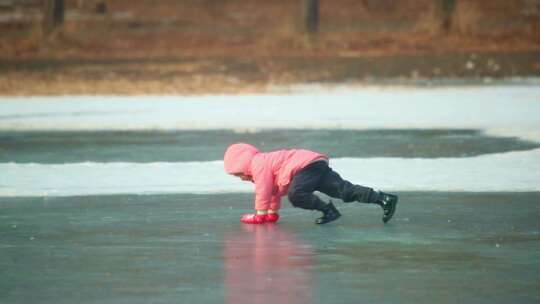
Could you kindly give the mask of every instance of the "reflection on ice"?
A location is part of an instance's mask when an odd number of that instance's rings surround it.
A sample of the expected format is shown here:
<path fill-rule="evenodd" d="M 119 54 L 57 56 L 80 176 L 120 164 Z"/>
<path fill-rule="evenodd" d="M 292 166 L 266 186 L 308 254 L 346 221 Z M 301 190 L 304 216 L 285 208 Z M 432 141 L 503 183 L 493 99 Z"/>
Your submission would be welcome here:
<path fill-rule="evenodd" d="M 224 240 L 224 258 L 226 303 L 235 304 L 250 303 L 273 304 L 278 303 L 287 304 L 313 303 L 312 295 L 314 288 L 312 270 L 314 263 L 310 248 L 296 239 L 286 230 L 281 228 L 277 225 L 243 225 L 244 233 L 226 236 Z"/>

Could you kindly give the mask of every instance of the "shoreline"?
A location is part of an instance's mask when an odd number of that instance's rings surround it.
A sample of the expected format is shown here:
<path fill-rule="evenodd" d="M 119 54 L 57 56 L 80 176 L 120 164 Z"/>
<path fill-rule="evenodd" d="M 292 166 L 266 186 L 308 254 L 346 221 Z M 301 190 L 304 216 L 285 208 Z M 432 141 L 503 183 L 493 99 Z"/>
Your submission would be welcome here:
<path fill-rule="evenodd" d="M 516 84 L 521 85 L 538 84 L 540 77 L 540 52 L 508 52 L 414 55 L 400 55 L 380 57 L 363 57 L 347 58 L 339 57 L 317 58 L 287 57 L 256 57 L 252 58 L 216 57 L 199 58 L 193 57 L 175 57 L 148 59 L 88 59 L 0 60 L 0 95 L 6 96 L 105 95 L 169 95 L 248 94 L 286 92 L 291 88 L 313 85 L 329 87 L 338 86 L 415 86 L 424 87 Z"/>

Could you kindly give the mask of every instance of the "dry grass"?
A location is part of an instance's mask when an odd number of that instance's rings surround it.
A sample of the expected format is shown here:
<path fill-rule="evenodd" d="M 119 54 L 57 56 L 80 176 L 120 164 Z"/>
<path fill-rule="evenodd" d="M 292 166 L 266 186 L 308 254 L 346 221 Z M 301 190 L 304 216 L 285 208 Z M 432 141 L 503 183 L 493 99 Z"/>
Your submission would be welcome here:
<path fill-rule="evenodd" d="M 301 30 L 301 2 L 282 0 L 265 1 L 261 0 L 239 1 L 188 0 L 184 1 L 164 0 L 150 4 L 143 0 L 118 0 L 109 2 L 109 15 L 105 16 L 79 12 L 71 17 L 53 40 L 45 38 L 38 23 L 25 31 L 0 30 L 0 59 L 47 58 L 150 58 L 178 56 L 214 57 L 218 56 L 251 57 L 280 56 L 355 56 L 438 51 L 466 51 L 470 49 L 479 50 L 484 46 L 490 51 L 498 42 L 511 51 L 538 50 L 540 17 L 519 18 L 523 12 L 518 3 L 504 0 L 483 1 L 479 0 L 457 1 L 451 31 L 447 33 L 441 33 L 440 16 L 432 0 L 405 0 L 401 1 L 379 0 L 343 0 L 321 1 L 321 23 L 319 35 L 315 38 L 304 35 Z M 464 43 L 453 44 L 462 38 Z M 514 45 L 506 42 L 513 39 Z"/>
<path fill-rule="evenodd" d="M 109 0 L 109 15 L 98 15 L 82 12 L 71 14 L 63 27 L 52 36 L 45 37 L 39 24 L 24 29 L 0 28 L 0 62 L 51 62 L 50 66 L 37 64 L 28 68 L 0 67 L 0 95 L 96 94 L 193 94 L 210 92 L 231 93 L 255 92 L 277 85 L 295 83 L 369 78 L 374 69 L 383 71 L 382 77 L 402 77 L 430 74 L 434 68 L 438 75 L 453 77 L 461 75 L 464 63 L 456 60 L 456 67 L 439 68 L 427 67 L 420 73 L 416 67 L 402 66 L 399 60 L 393 61 L 394 67 L 389 67 L 386 58 L 448 54 L 444 59 L 434 59 L 433 66 L 439 66 L 457 55 L 465 53 L 485 53 L 540 52 L 540 18 L 531 16 L 521 18 L 520 1 L 495 0 L 491 1 L 473 0 L 457 1 L 451 31 L 442 34 L 439 16 L 431 0 L 343 0 L 321 1 L 321 17 L 320 32 L 313 37 L 302 33 L 301 1 L 277 0 L 222 0 L 162 0 L 150 3 L 146 0 Z M 484 74 L 469 71 L 472 76 L 483 75 L 500 77 L 526 66 Z M 369 62 L 350 67 L 354 60 Z M 115 60 L 134 62 L 117 64 Z M 66 68 L 61 62 L 72 61 Z M 536 73 L 533 68 L 526 73 Z"/>
<path fill-rule="evenodd" d="M 479 20 L 483 20 L 484 17 L 477 3 L 473 2 L 461 1 L 457 1 L 455 15 L 452 21 L 453 29 L 456 33 L 463 35 L 470 35 L 474 33 L 475 29 L 477 29 Z"/>
<path fill-rule="evenodd" d="M 165 80 L 157 78 L 153 80 L 137 80 L 113 74 L 104 74 L 102 79 L 75 78 L 62 74 L 44 76 L 37 74 L 13 73 L 8 73 L 0 75 L 0 92 L 4 95 L 24 96 L 33 95 L 45 96 L 50 95 L 129 95 L 156 94 L 160 95 L 191 94 L 202 94 L 210 92 L 231 93 L 250 93 L 262 91 L 266 85 L 260 82 L 249 83 L 239 82 L 233 78 L 216 75 L 195 76 L 188 79 L 184 77 L 173 77 Z"/>

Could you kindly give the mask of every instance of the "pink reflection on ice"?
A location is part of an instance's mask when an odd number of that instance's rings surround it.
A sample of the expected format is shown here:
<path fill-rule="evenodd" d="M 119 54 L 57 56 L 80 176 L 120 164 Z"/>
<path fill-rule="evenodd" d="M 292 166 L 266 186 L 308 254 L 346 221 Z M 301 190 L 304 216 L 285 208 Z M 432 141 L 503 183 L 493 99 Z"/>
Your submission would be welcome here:
<path fill-rule="evenodd" d="M 312 303 L 313 278 L 311 270 L 314 263 L 310 246 L 303 243 L 294 238 L 289 232 L 277 225 L 267 224 L 263 225 L 243 225 L 243 230 L 241 234 L 231 236 L 226 238 L 224 244 L 225 282 L 227 304 L 253 303 L 291 304 L 304 303 Z"/>

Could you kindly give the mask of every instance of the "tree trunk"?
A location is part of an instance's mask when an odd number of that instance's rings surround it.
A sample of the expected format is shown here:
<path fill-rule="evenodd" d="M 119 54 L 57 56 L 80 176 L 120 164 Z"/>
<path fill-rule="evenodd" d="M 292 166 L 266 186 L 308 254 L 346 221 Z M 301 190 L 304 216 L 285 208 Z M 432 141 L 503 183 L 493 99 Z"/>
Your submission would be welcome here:
<path fill-rule="evenodd" d="M 108 10 L 107 3 L 106 1 L 99 1 L 96 5 L 96 13 L 101 14 L 107 14 Z"/>
<path fill-rule="evenodd" d="M 49 33 L 53 31 L 58 27 L 63 24 L 64 20 L 64 15 L 65 9 L 64 0 L 46 0 L 44 10 L 44 28 L 46 33 Z"/>
<path fill-rule="evenodd" d="M 440 29 L 444 32 L 449 33 L 453 26 L 453 18 L 456 6 L 457 0 L 435 0 L 435 4 L 437 17 L 440 23 Z"/>
<path fill-rule="evenodd" d="M 319 22 L 319 0 L 303 0 L 304 22 L 305 27 L 305 31 L 310 34 L 314 34 L 318 32 Z"/>

